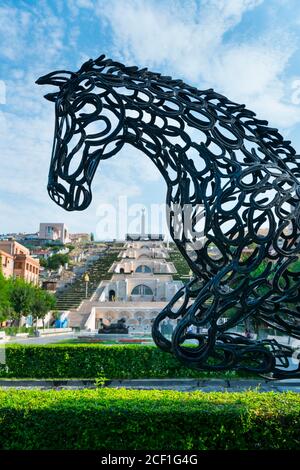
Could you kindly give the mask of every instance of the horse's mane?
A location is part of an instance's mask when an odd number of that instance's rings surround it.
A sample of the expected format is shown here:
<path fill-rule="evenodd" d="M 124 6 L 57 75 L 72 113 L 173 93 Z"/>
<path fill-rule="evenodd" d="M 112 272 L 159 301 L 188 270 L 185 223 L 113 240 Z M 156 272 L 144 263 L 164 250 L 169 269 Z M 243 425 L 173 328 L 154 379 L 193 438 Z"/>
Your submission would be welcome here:
<path fill-rule="evenodd" d="M 72 78 L 78 77 L 85 73 L 91 73 L 100 74 L 116 86 L 120 85 L 134 87 L 134 79 L 139 81 L 136 83 L 137 89 L 143 88 L 143 81 L 145 88 L 151 84 L 160 87 L 166 86 L 171 89 L 163 92 L 165 99 L 169 98 L 175 98 L 178 93 L 183 92 L 188 105 L 192 107 L 203 104 L 218 113 L 225 115 L 229 113 L 238 120 L 243 119 L 242 126 L 256 127 L 254 136 L 259 135 L 260 143 L 264 148 L 270 150 L 278 155 L 281 152 L 285 153 L 283 159 L 287 160 L 288 157 L 296 155 L 296 151 L 291 145 L 291 141 L 285 139 L 276 128 L 270 127 L 268 121 L 255 118 L 256 113 L 246 108 L 245 104 L 239 104 L 230 100 L 225 96 L 217 92 L 212 88 L 201 90 L 187 84 L 182 79 L 175 79 L 170 76 L 162 75 L 161 73 L 149 71 L 148 68 L 140 68 L 136 66 L 127 66 L 117 61 L 108 58 L 103 54 L 94 60 L 90 59 L 83 64 L 78 71 L 74 73 Z M 300 177 L 300 169 L 298 169 L 297 176 Z M 290 169 L 285 166 L 285 169 L 290 171 Z M 280 155 L 277 159 L 281 160 Z M 158 87 L 157 92 L 161 90 Z M 293 172 L 297 171 L 296 167 Z M 197 99 L 196 103 L 193 99 Z"/>
<path fill-rule="evenodd" d="M 105 58 L 104 54 L 100 55 L 96 60 L 90 59 L 84 63 L 81 67 L 75 74 L 80 75 L 81 73 L 94 71 L 104 73 L 106 73 L 110 75 L 121 76 L 123 77 L 127 75 L 132 78 L 134 77 L 138 78 L 158 80 L 166 84 L 170 84 L 183 87 L 192 90 L 197 91 L 197 88 L 186 85 L 182 80 L 178 79 L 174 80 L 169 76 L 165 76 L 158 72 L 152 72 L 147 69 L 149 68 L 139 68 L 136 66 L 126 66 L 119 62 L 111 60 L 113 59 Z"/>

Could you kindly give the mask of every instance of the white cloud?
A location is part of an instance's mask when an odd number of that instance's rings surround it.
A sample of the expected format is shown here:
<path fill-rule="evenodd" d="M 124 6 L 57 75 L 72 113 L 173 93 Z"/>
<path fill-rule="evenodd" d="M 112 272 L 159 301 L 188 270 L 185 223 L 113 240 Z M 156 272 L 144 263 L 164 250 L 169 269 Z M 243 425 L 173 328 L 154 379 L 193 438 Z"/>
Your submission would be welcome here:
<path fill-rule="evenodd" d="M 17 14 L 17 9 L 6 7 L 0 7 L 0 33 L 1 53 L 4 57 L 12 60 L 16 58 L 17 52 L 20 48 L 21 43 L 22 39 L 20 33 L 20 31 L 22 35 L 22 19 Z M 22 15 L 24 24 L 24 16 Z"/>
<path fill-rule="evenodd" d="M 182 2 L 181 8 L 179 2 L 151 2 L 131 0 L 124 2 L 112 1 L 105 6 L 99 1 L 97 13 L 101 19 L 104 15 L 114 31 L 114 44 L 116 56 L 130 63 L 135 62 L 139 65 L 151 68 L 162 67 L 164 72 L 183 79 L 196 85 L 201 89 L 212 86 L 218 92 L 226 94 L 230 99 L 242 102 L 260 113 L 261 118 L 270 120 L 272 125 L 288 127 L 300 122 L 300 108 L 291 103 L 290 96 L 286 96 L 284 90 L 286 86 L 284 72 L 297 46 L 295 38 L 283 25 L 281 30 L 273 30 L 271 23 L 255 38 L 246 38 L 240 43 L 225 41 L 224 36 L 239 24 L 244 14 L 260 5 L 262 0 L 204 0 L 198 10 L 196 1 Z"/>
<path fill-rule="evenodd" d="M 238 36 L 240 42 L 225 40 L 225 36 L 239 26 L 244 15 L 262 4 L 262 0 L 203 0 L 201 6 L 195 1 L 170 0 L 166 1 L 121 0 L 115 1 L 67 0 L 70 17 L 65 17 L 61 1 L 57 3 L 57 15 L 51 7 L 51 2 L 43 2 L 29 8 L 0 7 L 0 40 L 2 57 L 12 62 L 5 81 L 6 91 L 6 104 L 0 107 L 1 202 L 0 207 L 2 227 L 0 232 L 9 229 L 36 231 L 41 220 L 65 221 L 73 231 L 95 230 L 98 222 L 97 211 L 100 203 L 117 205 L 118 196 L 128 195 L 134 202 L 142 199 L 147 192 L 150 201 L 156 197 L 161 179 L 153 164 L 140 152 L 130 146 L 125 147 L 118 155 L 107 161 L 101 162 L 93 186 L 93 203 L 84 213 L 66 212 L 55 205 L 48 197 L 46 188 L 53 134 L 54 109 L 52 104 L 43 100 L 41 96 L 49 90 L 33 85 L 37 77 L 57 68 L 68 68 L 67 52 L 74 51 L 72 60 L 78 67 L 89 58 L 81 47 L 79 29 L 72 21 L 79 17 L 80 9 L 89 9 L 103 21 L 112 28 L 112 42 L 109 47 L 113 57 L 129 63 L 143 66 L 182 78 L 202 89 L 212 87 L 234 100 L 245 103 L 262 118 L 269 118 L 272 125 L 277 125 L 289 132 L 290 127 L 300 122 L 300 107 L 292 103 L 286 91 L 288 87 L 293 91 L 286 75 L 286 71 L 295 48 L 295 39 L 283 25 L 281 30 L 272 29 L 272 23 L 256 37 Z M 12 202 L 7 202 L 8 194 Z"/>
<path fill-rule="evenodd" d="M 119 54 L 138 61 L 140 65 L 158 66 L 167 63 L 171 68 L 173 72 L 178 72 L 191 79 L 197 79 L 201 73 L 201 65 L 207 66 L 212 59 L 211 52 L 216 52 L 222 41 L 223 34 L 234 26 L 238 24 L 244 12 L 249 10 L 260 4 L 262 0 L 214 0 L 204 1 L 199 11 L 196 7 L 197 2 L 150 2 L 142 0 L 130 0 L 125 2 L 113 0 L 105 5 L 100 0 L 96 12 L 100 18 L 105 17 L 113 29 L 114 33 L 114 42 Z"/>
<path fill-rule="evenodd" d="M 33 6 L 29 11 L 20 8 L 0 7 L 0 55 L 7 59 L 20 61 L 24 62 L 26 58 L 31 58 L 35 57 L 37 60 L 43 58 L 44 64 L 50 63 L 52 59 L 57 56 L 63 48 L 64 26 L 64 20 L 54 14 L 51 8 L 44 2 L 41 9 L 37 5 Z M 27 40 L 30 35 L 30 42 Z"/>

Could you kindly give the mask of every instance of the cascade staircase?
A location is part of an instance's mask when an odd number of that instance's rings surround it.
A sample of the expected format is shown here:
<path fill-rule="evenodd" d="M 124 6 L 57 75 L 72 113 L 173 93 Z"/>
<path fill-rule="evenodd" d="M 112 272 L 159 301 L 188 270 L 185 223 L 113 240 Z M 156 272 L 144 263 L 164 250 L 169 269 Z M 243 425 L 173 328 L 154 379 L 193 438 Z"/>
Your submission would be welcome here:
<path fill-rule="evenodd" d="M 104 253 L 100 254 L 100 257 L 91 265 L 87 268 L 86 273 L 88 273 L 90 279 L 88 285 L 88 293 L 87 298 L 90 298 L 94 293 L 102 280 L 109 277 L 107 272 L 111 265 L 116 260 L 120 250 L 115 250 L 110 248 Z M 56 309 L 60 311 L 63 310 L 67 310 L 76 309 L 86 297 L 86 284 L 81 274 L 68 288 L 63 291 L 58 292 L 56 295 Z"/>

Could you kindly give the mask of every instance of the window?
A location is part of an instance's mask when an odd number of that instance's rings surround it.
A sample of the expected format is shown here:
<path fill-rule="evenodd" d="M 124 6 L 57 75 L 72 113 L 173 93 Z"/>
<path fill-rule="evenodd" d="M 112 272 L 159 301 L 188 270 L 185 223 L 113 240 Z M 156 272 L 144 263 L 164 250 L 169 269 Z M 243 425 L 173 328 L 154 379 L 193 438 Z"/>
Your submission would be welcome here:
<path fill-rule="evenodd" d="M 136 268 L 136 272 L 149 273 L 151 273 L 152 272 L 150 268 L 151 267 L 149 267 L 145 265 L 140 265 Z"/>
<path fill-rule="evenodd" d="M 151 288 L 145 285 L 141 284 L 142 285 L 138 285 L 135 287 L 134 288 L 131 293 L 133 295 L 153 295 L 153 292 Z"/>

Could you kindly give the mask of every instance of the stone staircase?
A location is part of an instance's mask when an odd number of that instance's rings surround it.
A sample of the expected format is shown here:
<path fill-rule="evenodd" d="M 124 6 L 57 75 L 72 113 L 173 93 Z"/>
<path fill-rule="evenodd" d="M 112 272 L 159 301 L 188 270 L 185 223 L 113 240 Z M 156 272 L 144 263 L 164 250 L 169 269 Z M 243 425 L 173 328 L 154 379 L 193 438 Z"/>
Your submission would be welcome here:
<path fill-rule="evenodd" d="M 104 253 L 101 253 L 98 259 L 91 265 L 87 268 L 86 272 L 88 273 L 90 280 L 88 284 L 88 293 L 87 298 L 90 298 L 94 293 L 102 280 L 111 277 L 106 273 L 112 264 L 117 258 L 119 251 L 111 248 Z M 86 299 L 86 285 L 84 281 L 83 276 L 79 276 L 70 286 L 63 291 L 56 293 L 56 309 L 60 311 L 65 310 L 73 310 L 78 308 L 82 301 Z"/>
<path fill-rule="evenodd" d="M 92 310 L 92 308 L 99 305 L 99 297 L 105 287 L 98 287 L 93 296 L 89 299 L 85 299 L 80 305 L 77 309 L 72 309 L 68 315 L 69 323 L 69 327 L 76 327 L 82 329 L 84 329 L 87 320 Z"/>
<path fill-rule="evenodd" d="M 69 321 L 68 326 L 72 328 L 76 327 L 84 330 L 85 324 L 90 314 L 90 312 L 86 313 L 81 313 L 81 311 L 75 310 L 71 310 L 69 314 L 68 319 Z"/>

